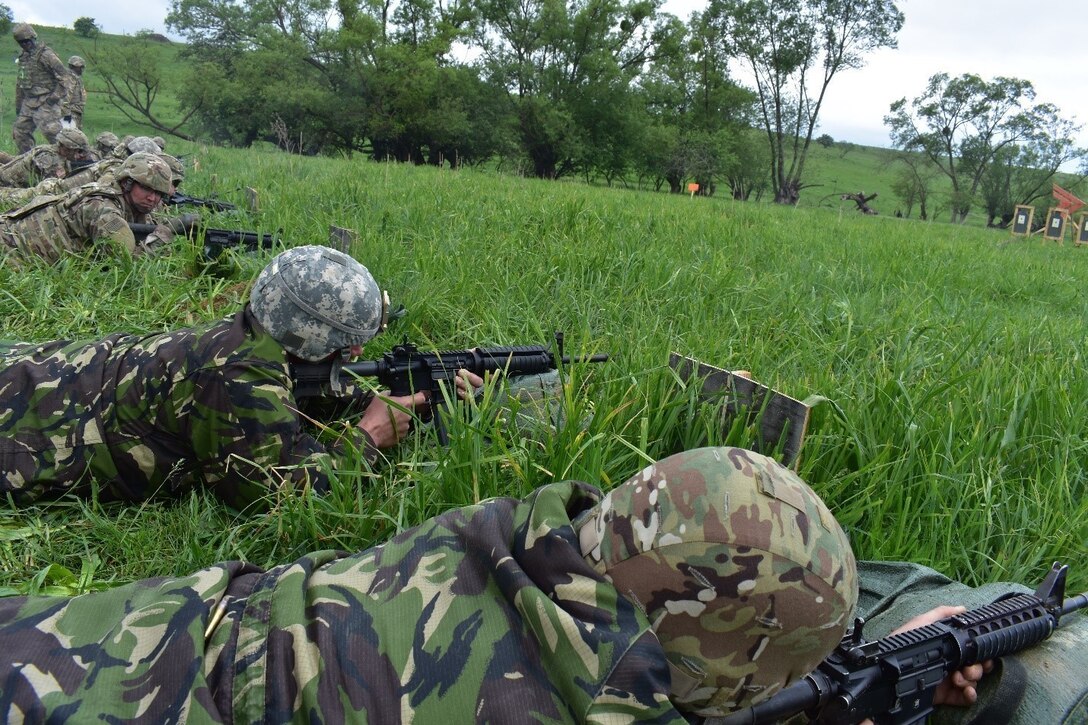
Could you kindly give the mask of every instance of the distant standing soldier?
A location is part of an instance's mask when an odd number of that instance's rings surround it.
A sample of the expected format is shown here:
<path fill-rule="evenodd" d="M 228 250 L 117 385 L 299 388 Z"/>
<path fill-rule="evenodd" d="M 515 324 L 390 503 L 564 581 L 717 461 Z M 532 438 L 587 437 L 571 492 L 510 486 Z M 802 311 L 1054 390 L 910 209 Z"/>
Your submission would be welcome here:
<path fill-rule="evenodd" d="M 37 43 L 37 33 L 29 23 L 19 23 L 14 27 L 13 36 L 23 50 L 18 59 L 18 76 L 16 86 L 16 107 L 17 119 L 13 126 L 13 138 L 20 153 L 30 150 L 35 144 L 33 134 L 35 129 L 39 130 L 49 143 L 54 143 L 57 134 L 61 129 L 61 118 L 69 113 L 69 100 L 71 93 L 72 76 L 54 51 L 44 44 Z"/>
<path fill-rule="evenodd" d="M 170 192 L 172 184 L 172 172 L 166 163 L 156 155 L 137 153 L 125 160 L 112 183 L 92 183 L 77 188 L 63 195 L 39 197 L 22 207 L 0 215 L 0 249 L 7 251 L 7 257 L 0 257 L 5 264 L 18 264 L 18 257 L 40 257 L 52 263 L 58 261 L 64 252 L 84 252 L 101 241 L 113 244 L 117 251 L 124 249 L 130 254 L 138 254 L 157 244 L 169 241 L 173 234 L 164 226 L 138 245 L 128 223 L 148 223 L 150 214 Z"/>
<path fill-rule="evenodd" d="M 76 128 L 82 129 L 83 117 L 87 95 L 82 78 L 85 66 L 85 60 L 76 54 L 68 59 L 68 67 L 72 75 L 72 81 L 70 94 L 68 98 L 68 114 Z"/>
<path fill-rule="evenodd" d="M 84 134 L 76 128 L 61 129 L 57 135 L 55 144 L 36 146 L 0 167 L 0 187 L 29 188 L 46 179 L 62 177 L 72 170 L 71 161 L 87 161 L 90 157 L 89 142 Z"/>

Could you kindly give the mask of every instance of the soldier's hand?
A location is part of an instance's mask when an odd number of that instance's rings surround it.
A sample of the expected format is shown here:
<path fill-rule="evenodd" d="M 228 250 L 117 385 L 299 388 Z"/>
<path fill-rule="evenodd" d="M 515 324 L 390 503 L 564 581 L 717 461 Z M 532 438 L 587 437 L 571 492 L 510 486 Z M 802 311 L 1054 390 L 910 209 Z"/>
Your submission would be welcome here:
<path fill-rule="evenodd" d="M 407 396 L 396 396 L 380 395 L 374 398 L 365 410 L 357 426 L 369 436 L 375 447 L 381 449 L 391 447 L 400 441 L 409 431 L 413 417 L 411 412 L 427 404 L 426 392 L 420 392 Z"/>
<path fill-rule="evenodd" d="M 484 384 L 484 379 L 478 375 L 464 369 L 460 369 L 455 380 L 458 397 L 462 400 L 467 400 L 475 395 L 476 391 Z"/>

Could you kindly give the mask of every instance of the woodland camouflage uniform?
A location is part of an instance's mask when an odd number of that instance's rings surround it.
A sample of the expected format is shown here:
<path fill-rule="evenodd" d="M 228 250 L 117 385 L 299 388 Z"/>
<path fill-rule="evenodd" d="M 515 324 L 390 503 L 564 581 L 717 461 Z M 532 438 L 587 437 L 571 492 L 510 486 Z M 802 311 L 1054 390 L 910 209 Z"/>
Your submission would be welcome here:
<path fill-rule="evenodd" d="M 20 153 L 30 150 L 34 145 L 33 133 L 36 127 L 50 143 L 54 142 L 57 134 L 61 129 L 61 118 L 68 113 L 68 100 L 71 95 L 71 82 L 72 76 L 54 51 L 43 43 L 37 41 L 31 50 L 23 49 L 17 61 L 18 71 L 16 86 L 16 98 L 17 118 L 13 127 L 13 137 Z M 14 27 L 14 34 L 17 40 L 26 37 L 36 40 L 37 34 L 28 24 L 20 23 Z"/>
<path fill-rule="evenodd" d="M 622 484 L 628 501 L 614 500 L 588 484 L 565 482 L 542 486 L 522 501 L 504 497 L 449 511 L 374 548 L 351 555 L 322 551 L 266 572 L 235 562 L 210 567 L 186 578 L 148 580 L 72 599 L 18 598 L 0 602 L 1 717 L 42 721 L 76 713 L 87 719 L 134 722 L 299 722 L 688 723 L 669 696 L 684 661 L 720 669 L 699 682 L 693 669 L 681 683 L 695 700 L 722 702 L 750 696 L 756 662 L 783 675 L 821 660 L 840 635 L 857 594 L 854 561 L 844 535 L 818 498 L 787 469 L 740 449 L 702 449 L 671 457 Z M 748 647 L 769 637 L 784 640 L 774 657 L 793 651 L 784 663 Z M 642 583 L 637 593 L 612 582 L 611 576 Z"/>
<path fill-rule="evenodd" d="M 213 324 L 143 337 L 117 334 L 99 341 L 9 345 L 0 349 L 0 417 L 0 492 L 9 492 L 20 504 L 68 493 L 87 493 L 93 479 L 100 485 L 103 497 L 137 501 L 157 496 L 170 496 L 201 482 L 230 504 L 242 508 L 286 481 L 289 486 L 311 485 L 317 491 L 327 490 L 326 469 L 334 464 L 325 447 L 305 431 L 291 393 L 293 385 L 284 348 L 256 323 L 248 308 Z"/>

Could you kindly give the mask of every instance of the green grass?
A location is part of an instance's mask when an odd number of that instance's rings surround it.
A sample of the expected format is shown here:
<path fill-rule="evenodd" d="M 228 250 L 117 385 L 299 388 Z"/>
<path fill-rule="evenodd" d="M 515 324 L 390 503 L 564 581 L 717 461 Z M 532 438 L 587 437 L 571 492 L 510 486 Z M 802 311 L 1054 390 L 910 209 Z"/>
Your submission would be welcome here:
<path fill-rule="evenodd" d="M 512 178 L 468 170 L 455 172 L 354 160 L 293 157 L 269 151 L 244 152 L 182 144 L 201 165 L 186 182 L 187 191 L 240 201 L 240 186 L 254 186 L 261 194 L 261 213 L 213 217 L 213 226 L 281 229 L 290 243 L 322 243 L 331 223 L 359 230 L 353 252 L 410 312 L 393 330 L 367 345 L 372 358 L 405 336 L 426 347 L 546 343 L 554 329 L 566 330 L 570 351 L 610 352 L 613 361 L 592 370 L 571 369 L 565 404 L 571 424 L 548 436 L 523 438 L 503 422 L 505 412 L 490 397 L 450 422 L 451 446 L 441 449 L 427 430 L 412 435 L 374 475 L 349 456 L 330 497 L 277 499 L 270 514 L 238 515 L 199 491 L 176 502 L 129 505 L 66 502 L 21 510 L 0 506 L 0 585 L 16 591 L 78 591 L 154 575 L 179 574 L 219 560 L 239 557 L 267 566 L 318 548 L 360 549 L 450 507 L 495 495 L 521 495 L 553 479 L 576 478 L 611 487 L 653 459 L 700 444 L 750 444 L 749 430 L 720 431 L 666 367 L 672 350 L 724 367 L 751 369 L 756 379 L 796 398 L 827 397 L 815 410 L 799 468 L 848 529 L 859 557 L 921 561 L 972 583 L 999 580 L 1036 581 L 1054 558 L 1072 563 L 1072 589 L 1087 589 L 1088 489 L 1088 378 L 1083 361 L 1088 251 L 980 229 L 843 213 L 834 208 L 788 208 Z M 218 275 L 196 273 L 195 251 L 180 246 L 172 256 L 107 266 L 70 260 L 59 266 L 0 272 L 0 339 L 43 340 L 165 330 L 236 310 L 268 256 L 237 257 Z"/>

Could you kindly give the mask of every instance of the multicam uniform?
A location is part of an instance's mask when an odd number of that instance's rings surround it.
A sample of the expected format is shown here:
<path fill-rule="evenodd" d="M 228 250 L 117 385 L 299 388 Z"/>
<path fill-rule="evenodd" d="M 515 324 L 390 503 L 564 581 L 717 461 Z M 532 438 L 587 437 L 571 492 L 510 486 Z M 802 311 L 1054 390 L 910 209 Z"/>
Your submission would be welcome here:
<path fill-rule="evenodd" d="M 0 186 L 7 187 L 15 187 L 23 189 L 31 187 L 45 179 L 63 177 L 67 170 L 67 165 L 60 155 L 55 144 L 37 146 L 22 154 L 0 167 Z"/>
<path fill-rule="evenodd" d="M 304 430 L 291 393 L 293 385 L 284 348 L 256 324 L 247 308 L 216 323 L 144 337 L 116 334 L 99 341 L 9 345 L 0 349 L 0 431 L 0 492 L 11 493 L 17 502 L 26 503 L 41 497 L 88 490 L 92 479 L 101 484 L 105 497 L 137 501 L 160 495 L 172 495 L 200 481 L 229 503 L 241 509 L 284 481 L 299 487 L 307 481 L 318 492 L 329 487 L 325 471 L 333 462 L 325 447 Z"/>
<path fill-rule="evenodd" d="M 83 118 L 87 97 L 87 93 L 81 75 L 73 71 L 71 74 L 71 80 L 70 93 L 68 97 L 68 113 L 71 117 L 72 121 L 76 128 L 82 129 L 83 125 Z M 71 67 L 71 58 L 69 61 L 69 67 Z"/>
<path fill-rule="evenodd" d="M 139 254 L 148 250 L 137 243 L 128 223 L 148 223 L 148 216 L 138 212 L 130 206 L 117 183 L 100 184 L 90 183 L 63 194 L 36 197 L 25 205 L 0 215 L 0 238 L 8 251 L 7 263 L 17 264 L 18 257 L 39 257 L 51 263 L 58 261 L 65 252 L 83 253 L 97 242 L 105 241 L 132 254 Z"/>
<path fill-rule="evenodd" d="M 16 104 L 18 115 L 13 128 L 13 137 L 21 154 L 34 146 L 33 133 L 36 127 L 49 142 L 53 143 L 61 127 L 61 118 L 67 112 L 66 103 L 71 94 L 70 86 L 72 76 L 54 51 L 42 43 L 37 43 L 32 50 L 23 50 L 18 59 L 18 76 L 16 86 Z"/>
<path fill-rule="evenodd" d="M 375 548 L 351 555 L 320 551 L 264 573 L 238 563 L 219 564 L 184 578 L 150 580 L 73 599 L 25 598 L 0 601 L 0 692 L 0 717 L 42 720 L 76 711 L 86 719 L 134 722 L 301 722 L 688 723 L 670 700 L 672 654 L 655 632 L 663 619 L 682 621 L 668 630 L 698 663 L 701 650 L 744 652 L 750 639 L 800 623 L 791 642 L 797 667 L 824 656 L 848 611 L 840 595 L 856 589 L 852 558 L 841 534 L 827 533 L 814 507 L 793 508 L 796 492 L 784 469 L 766 470 L 761 490 L 751 484 L 753 457 L 733 449 L 704 449 L 672 457 L 669 472 L 648 469 L 625 484 L 629 505 L 577 481 L 545 485 L 522 501 L 502 497 L 448 512 Z M 738 543 L 765 541 L 784 524 L 793 528 L 798 555 L 811 555 L 811 566 Z M 691 625 L 724 602 L 730 617 L 714 618 L 719 636 L 690 639 Z M 761 656 L 757 648 L 736 658 L 738 692 Z M 707 553 L 711 540 L 737 542 L 729 564 Z M 606 576 L 614 565 L 639 584 L 638 598 Z M 745 477 L 749 494 L 708 483 L 723 477 Z M 763 576 L 766 598 L 753 591 L 747 576 Z M 828 592 L 834 581 L 833 602 L 817 599 L 812 592 Z M 791 608 L 799 597 L 809 606 Z"/>

